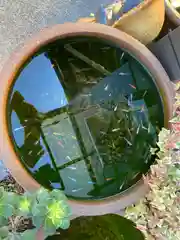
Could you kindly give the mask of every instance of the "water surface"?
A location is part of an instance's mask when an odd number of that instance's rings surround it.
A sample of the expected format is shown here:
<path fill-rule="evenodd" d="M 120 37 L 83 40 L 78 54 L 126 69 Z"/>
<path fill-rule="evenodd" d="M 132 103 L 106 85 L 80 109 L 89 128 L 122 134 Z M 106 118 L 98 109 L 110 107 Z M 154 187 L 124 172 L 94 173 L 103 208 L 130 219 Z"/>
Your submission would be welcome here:
<path fill-rule="evenodd" d="M 95 38 L 75 38 L 56 41 L 43 48 L 28 60 L 17 76 L 10 94 L 8 114 L 9 129 L 16 152 L 26 169 L 39 183 L 48 188 L 55 188 L 64 190 L 67 196 L 78 199 L 99 199 L 111 196 L 126 190 L 140 179 L 143 173 L 147 172 L 153 160 L 150 153 L 150 148 L 156 146 L 157 135 L 162 126 L 164 117 L 161 99 L 152 78 L 145 68 L 131 55 L 111 44 Z"/>

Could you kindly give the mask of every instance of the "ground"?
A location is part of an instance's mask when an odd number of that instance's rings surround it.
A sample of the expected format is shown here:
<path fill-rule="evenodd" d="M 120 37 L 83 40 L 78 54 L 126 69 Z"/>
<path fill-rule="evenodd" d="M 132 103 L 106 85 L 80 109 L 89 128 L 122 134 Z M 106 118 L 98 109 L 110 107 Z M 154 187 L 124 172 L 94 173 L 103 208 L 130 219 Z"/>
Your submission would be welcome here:
<path fill-rule="evenodd" d="M 100 4 L 112 2 L 112 0 L 49 0 L 0 0 L 0 70 L 4 63 L 12 52 L 17 46 L 21 44 L 32 35 L 37 32 L 42 28 L 56 24 L 67 22 L 74 22 L 80 17 L 88 16 L 92 12 L 96 10 Z"/>

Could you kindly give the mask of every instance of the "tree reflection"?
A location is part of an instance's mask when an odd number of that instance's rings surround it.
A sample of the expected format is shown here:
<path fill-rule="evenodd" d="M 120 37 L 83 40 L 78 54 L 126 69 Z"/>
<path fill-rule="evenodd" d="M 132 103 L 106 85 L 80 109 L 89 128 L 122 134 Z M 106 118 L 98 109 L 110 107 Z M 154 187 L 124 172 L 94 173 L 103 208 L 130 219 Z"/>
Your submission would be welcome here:
<path fill-rule="evenodd" d="M 23 126 L 24 130 L 24 143 L 19 149 L 22 154 L 22 155 L 26 157 L 26 161 L 28 165 L 28 167 L 34 167 L 34 166 L 44 153 L 43 147 L 41 146 L 40 139 L 41 136 L 40 131 L 41 120 L 39 116 L 40 115 L 35 107 L 29 103 L 27 103 L 22 95 L 17 91 L 13 94 L 13 95 L 11 103 L 11 111 L 15 111 L 19 119 L 21 125 Z"/>

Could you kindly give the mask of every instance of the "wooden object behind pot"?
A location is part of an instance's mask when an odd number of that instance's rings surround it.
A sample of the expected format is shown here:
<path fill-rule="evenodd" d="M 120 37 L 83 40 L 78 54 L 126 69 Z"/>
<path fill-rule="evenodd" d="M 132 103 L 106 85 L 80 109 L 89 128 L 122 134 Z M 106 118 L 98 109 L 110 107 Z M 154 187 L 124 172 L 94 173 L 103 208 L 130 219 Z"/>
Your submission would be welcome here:
<path fill-rule="evenodd" d="M 119 20 L 114 23 L 112 27 L 116 28 L 125 32 L 142 42 L 142 43 L 146 45 L 156 38 L 161 30 L 164 22 L 165 12 L 165 7 L 164 0 L 144 0 L 143 2 L 136 7 L 132 9 L 128 12 L 123 15 Z M 95 22 L 95 18 L 82 18 L 78 20 L 78 22 L 91 23 Z"/>
<path fill-rule="evenodd" d="M 170 0 L 165 0 L 166 8 L 166 13 L 168 17 L 176 26 L 180 26 L 180 14 L 173 6 L 170 2 Z"/>

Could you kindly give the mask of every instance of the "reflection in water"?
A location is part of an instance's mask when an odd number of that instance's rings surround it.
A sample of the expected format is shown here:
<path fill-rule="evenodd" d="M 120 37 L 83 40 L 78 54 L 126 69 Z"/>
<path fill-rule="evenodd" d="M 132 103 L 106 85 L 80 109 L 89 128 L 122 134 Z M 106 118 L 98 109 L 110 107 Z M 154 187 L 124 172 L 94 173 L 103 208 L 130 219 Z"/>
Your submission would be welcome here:
<path fill-rule="evenodd" d="M 22 127 L 14 129 L 14 132 L 24 129 L 24 143 L 19 149 L 23 156 L 26 156 L 28 167 L 33 167 L 34 165 L 44 153 L 44 151 L 42 147 L 41 148 L 40 139 L 41 136 L 40 131 L 41 121 L 37 111 L 34 106 L 26 102 L 25 101 L 24 97 L 17 91 L 15 91 L 12 98 L 11 103 L 11 110 L 16 112 L 14 113 L 16 113 Z"/>
<path fill-rule="evenodd" d="M 150 147 L 156 146 L 157 133 L 163 125 L 163 112 L 160 98 L 151 77 L 147 72 L 133 57 L 119 49 L 97 39 L 91 39 L 81 38 L 77 39 L 66 39 L 66 46 L 62 39 L 49 45 L 30 60 L 18 75 L 12 89 L 9 111 L 11 115 L 9 122 L 15 148 L 22 162 L 38 182 L 48 188 L 62 188 L 69 197 L 95 199 L 107 197 L 123 191 L 139 180 L 142 174 L 146 172 L 153 160 L 150 154 Z"/>

